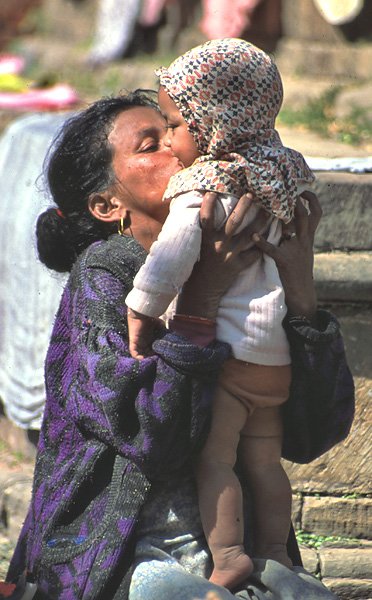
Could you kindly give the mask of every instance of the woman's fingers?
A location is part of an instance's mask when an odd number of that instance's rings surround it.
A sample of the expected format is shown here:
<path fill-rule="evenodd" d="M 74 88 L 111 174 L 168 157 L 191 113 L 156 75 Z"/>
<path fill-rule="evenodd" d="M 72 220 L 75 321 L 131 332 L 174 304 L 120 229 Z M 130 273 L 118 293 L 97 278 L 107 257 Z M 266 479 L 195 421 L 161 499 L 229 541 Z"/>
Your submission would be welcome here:
<path fill-rule="evenodd" d="M 280 258 L 278 255 L 278 247 L 277 247 L 270 243 L 260 234 L 254 233 L 252 237 L 253 242 L 259 250 L 263 252 L 275 260 L 275 262 Z"/>
<path fill-rule="evenodd" d="M 297 201 L 294 213 L 294 218 L 290 223 L 282 225 L 282 240 L 286 241 L 293 238 L 295 234 L 299 239 L 309 241 L 311 245 L 313 245 L 315 233 L 322 215 L 322 210 L 316 195 L 309 191 L 305 191 Z"/>
<path fill-rule="evenodd" d="M 260 209 L 260 210 L 254 220 L 250 224 L 237 234 L 233 237 L 234 245 L 234 249 L 235 253 L 240 253 L 245 251 L 254 246 L 254 242 L 252 238 L 253 234 L 257 234 L 264 237 L 268 230 L 271 222 L 272 218 L 264 209 Z"/>
<path fill-rule="evenodd" d="M 226 222 L 224 230 L 227 236 L 232 236 L 238 230 L 247 211 L 252 205 L 254 198 L 251 193 L 247 193 L 240 197 L 235 207 L 229 216 Z"/>
<path fill-rule="evenodd" d="M 214 230 L 215 214 L 215 208 L 216 202 L 218 195 L 214 192 L 206 192 L 203 197 L 202 203 L 200 209 L 199 216 L 200 220 L 200 224 L 203 231 L 210 231 Z"/>
<path fill-rule="evenodd" d="M 308 236 L 309 228 L 309 215 L 307 209 L 301 200 L 301 198 L 298 198 L 295 209 L 294 214 L 294 219 L 290 223 L 283 225 L 282 230 L 282 238 L 287 239 L 291 237 L 294 232 L 300 239 Z"/>
<path fill-rule="evenodd" d="M 322 215 L 322 209 L 319 202 L 318 197 L 313 193 L 309 191 L 302 192 L 302 197 L 307 201 L 309 209 L 308 221 L 309 231 L 314 238 L 314 236 L 317 228 L 321 219 Z"/>

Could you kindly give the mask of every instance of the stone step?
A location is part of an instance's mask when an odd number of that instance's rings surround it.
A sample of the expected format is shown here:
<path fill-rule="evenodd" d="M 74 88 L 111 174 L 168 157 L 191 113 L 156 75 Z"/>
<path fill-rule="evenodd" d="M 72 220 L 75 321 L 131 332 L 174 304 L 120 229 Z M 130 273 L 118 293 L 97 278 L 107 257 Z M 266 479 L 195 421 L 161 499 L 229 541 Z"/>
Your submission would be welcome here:
<path fill-rule="evenodd" d="M 301 545 L 300 549 L 305 569 L 319 577 L 329 590 L 337 595 L 340 600 L 371 600 L 372 596 L 372 583 L 371 576 L 372 554 L 372 542 L 364 540 L 360 540 L 359 544 L 354 547 L 340 547 L 335 545 L 329 546 L 325 545 L 317 549 Z"/>
<path fill-rule="evenodd" d="M 322 252 L 315 255 L 314 266 L 314 277 L 319 301 L 329 303 L 329 302 L 370 303 L 372 300 L 372 252 L 353 252 L 349 253 L 337 251 L 324 253 Z M 337 217 L 334 222 L 337 224 Z"/>
<path fill-rule="evenodd" d="M 364 579 L 365 580 L 371 578 L 372 554 L 372 542 L 363 542 L 358 547 L 350 548 L 328 547 L 322 547 L 319 549 L 320 569 L 323 577 L 336 578 Z"/>
<path fill-rule="evenodd" d="M 351 538 L 355 541 L 356 538 L 365 539 L 372 539 L 372 498 L 367 497 L 359 498 L 353 498 L 329 496 L 314 496 L 294 493 L 292 501 L 292 519 L 296 530 L 300 530 L 318 535 Z"/>
<path fill-rule="evenodd" d="M 323 582 L 329 590 L 333 592 L 340 600 L 372 600 L 372 579 L 362 580 L 346 578 L 323 578 Z"/>
<path fill-rule="evenodd" d="M 372 221 L 372 173 L 364 174 L 358 174 L 339 172 L 318 172 L 316 181 L 314 185 L 314 190 L 318 197 L 324 213 L 316 233 L 315 245 L 316 251 L 342 250 L 351 251 L 367 251 L 372 250 L 372 237 L 370 228 Z"/>

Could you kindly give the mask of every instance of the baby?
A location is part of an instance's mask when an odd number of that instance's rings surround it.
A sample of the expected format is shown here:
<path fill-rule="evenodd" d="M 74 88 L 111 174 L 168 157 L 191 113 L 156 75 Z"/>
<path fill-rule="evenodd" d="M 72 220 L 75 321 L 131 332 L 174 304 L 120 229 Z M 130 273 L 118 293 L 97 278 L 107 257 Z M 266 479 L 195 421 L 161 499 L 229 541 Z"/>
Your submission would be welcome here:
<path fill-rule="evenodd" d="M 201 240 L 199 210 L 204 191 L 220 192 L 215 217 L 217 227 L 222 226 L 241 195 L 250 190 L 258 202 L 247 211 L 245 226 L 258 212 L 258 204 L 272 215 L 267 241 L 277 245 L 281 240 L 282 224 L 292 220 L 296 199 L 314 179 L 301 154 L 283 146 L 274 126 L 282 101 L 282 84 L 278 70 L 269 56 L 244 40 L 226 39 L 210 41 L 189 51 L 174 61 L 168 69 L 162 68 L 156 71 L 160 78 L 159 105 L 169 127 L 166 141 L 185 168 L 171 178 L 164 199 L 170 201 L 170 213 L 146 261 L 134 281 L 134 288 L 126 298 L 132 355 L 142 359 L 141 342 L 148 338 L 154 318 L 164 313 L 188 278 L 199 255 Z M 255 541 L 254 552 L 256 556 L 275 559 L 290 568 L 286 547 L 291 515 L 291 487 L 281 463 L 282 426 L 280 408 L 288 397 L 291 374 L 289 347 L 282 324 L 286 311 L 284 294 L 275 262 L 265 255 L 240 274 L 220 303 L 217 318 L 217 338 L 231 344 L 233 357 L 226 362 L 220 375 L 214 399 L 211 429 L 196 469 L 201 518 L 214 565 L 210 580 L 231 589 L 252 572 L 254 563 L 245 552 L 243 542 L 242 492 L 234 470 L 238 450 L 241 464 L 251 487 L 254 504 Z"/>

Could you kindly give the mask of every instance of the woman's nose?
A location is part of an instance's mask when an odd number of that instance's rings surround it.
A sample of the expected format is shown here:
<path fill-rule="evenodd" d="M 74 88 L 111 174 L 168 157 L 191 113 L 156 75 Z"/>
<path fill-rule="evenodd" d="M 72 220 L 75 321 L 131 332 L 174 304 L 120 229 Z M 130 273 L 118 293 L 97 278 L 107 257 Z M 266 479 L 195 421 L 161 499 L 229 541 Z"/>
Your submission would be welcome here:
<path fill-rule="evenodd" d="M 171 138 L 169 134 L 169 129 L 167 129 L 163 137 L 163 143 L 167 148 L 171 148 Z"/>

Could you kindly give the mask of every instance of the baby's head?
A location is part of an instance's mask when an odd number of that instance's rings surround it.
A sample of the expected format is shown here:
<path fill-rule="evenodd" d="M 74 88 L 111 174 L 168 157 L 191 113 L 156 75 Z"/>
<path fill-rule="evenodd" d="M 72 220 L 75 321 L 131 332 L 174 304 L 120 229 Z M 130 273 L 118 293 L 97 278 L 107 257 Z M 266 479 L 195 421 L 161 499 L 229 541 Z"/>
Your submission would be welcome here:
<path fill-rule="evenodd" d="M 281 78 L 276 66 L 266 53 L 244 40 L 232 38 L 226 38 L 219 40 L 212 40 L 187 52 L 172 63 L 169 68 L 161 68 L 156 72 L 160 79 L 160 85 L 175 103 L 193 136 L 198 153 L 215 157 L 225 153 L 236 151 L 241 143 L 256 142 L 270 136 L 275 124 L 275 120 L 281 106 L 283 94 Z"/>

